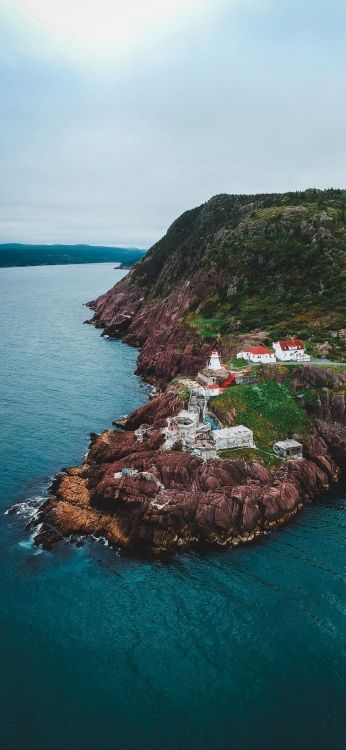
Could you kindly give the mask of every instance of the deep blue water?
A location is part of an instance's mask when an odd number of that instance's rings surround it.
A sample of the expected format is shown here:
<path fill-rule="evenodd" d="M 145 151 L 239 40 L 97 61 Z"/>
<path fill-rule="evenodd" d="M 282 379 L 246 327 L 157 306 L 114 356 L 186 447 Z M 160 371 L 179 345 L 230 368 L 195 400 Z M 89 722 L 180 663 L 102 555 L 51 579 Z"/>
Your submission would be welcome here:
<path fill-rule="evenodd" d="M 93 542 L 79 549 L 63 545 L 53 553 L 39 552 L 32 547 L 23 517 L 5 516 L 0 520 L 1 594 L 0 625 L 1 679 L 0 750 L 152 749 L 231 750 L 338 750 L 345 747 L 345 497 L 340 490 L 333 497 L 306 509 L 292 524 L 251 547 L 204 556 L 184 554 L 169 565 L 139 562 Z M 98 331 L 81 323 L 90 314 L 81 304 L 109 287 L 122 274 L 108 265 L 7 269 L 0 270 L 1 309 L 1 504 L 3 511 L 19 499 L 41 495 L 50 476 L 60 468 L 80 461 L 87 447 L 87 433 L 109 427 L 111 420 L 146 401 L 147 389 L 133 373 L 137 351 L 101 338 Z"/>

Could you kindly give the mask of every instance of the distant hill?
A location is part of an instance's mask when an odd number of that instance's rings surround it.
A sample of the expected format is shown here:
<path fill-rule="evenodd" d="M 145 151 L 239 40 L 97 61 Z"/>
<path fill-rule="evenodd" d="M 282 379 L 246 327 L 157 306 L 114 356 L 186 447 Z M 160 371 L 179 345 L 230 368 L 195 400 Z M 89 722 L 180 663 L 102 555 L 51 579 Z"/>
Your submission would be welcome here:
<path fill-rule="evenodd" d="M 6 244 L 0 244 L 0 267 L 12 267 L 45 265 L 113 262 L 124 264 L 126 267 L 132 265 L 144 256 L 146 251 L 135 248 L 106 247 L 102 246 L 82 245 L 32 245 L 16 243 L 8 243 Z"/>

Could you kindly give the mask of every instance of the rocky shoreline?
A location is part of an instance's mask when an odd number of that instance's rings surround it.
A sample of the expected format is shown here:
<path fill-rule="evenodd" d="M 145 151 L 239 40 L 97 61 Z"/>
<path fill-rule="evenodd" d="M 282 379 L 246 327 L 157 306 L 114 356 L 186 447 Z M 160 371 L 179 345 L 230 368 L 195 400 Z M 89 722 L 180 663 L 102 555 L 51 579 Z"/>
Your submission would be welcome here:
<path fill-rule="evenodd" d="M 206 461 L 183 451 L 162 451 L 163 429 L 168 417 L 177 413 L 183 404 L 175 387 L 171 385 L 129 416 L 123 424 L 123 430 L 107 430 L 99 435 L 92 435 L 88 453 L 82 466 L 68 469 L 58 476 L 51 488 L 50 496 L 35 519 L 36 532 L 35 543 L 49 549 L 63 538 L 75 541 L 84 536 L 103 537 L 111 544 L 147 557 L 165 557 L 179 550 L 232 546 L 251 542 L 260 535 L 287 522 L 309 502 L 328 489 L 343 476 L 346 464 L 346 409 L 344 388 L 346 375 L 306 365 L 296 370 L 294 384 L 297 389 L 312 384 L 319 389 L 319 396 L 311 411 L 311 429 L 303 438 L 304 459 L 284 461 L 278 469 L 269 469 L 257 460 L 247 461 L 237 458 Z"/>
<path fill-rule="evenodd" d="M 184 282 L 165 300 L 150 299 L 144 291 L 131 282 L 133 272 L 130 271 L 118 284 L 96 300 L 89 303 L 88 307 L 94 312 L 92 319 L 87 322 L 101 328 L 103 333 L 111 338 L 121 338 L 125 343 L 140 348 L 136 372 L 148 382 L 166 386 L 175 376 L 197 372 L 204 365 L 210 350 L 210 343 L 197 341 L 192 331 L 187 328 L 183 320 L 184 313 L 207 280 L 204 275 L 199 284 Z M 210 283 L 216 283 L 215 279 L 209 278 Z"/>
<path fill-rule="evenodd" d="M 288 460 L 269 465 L 255 453 L 245 457 L 237 453 L 204 461 L 184 450 L 162 450 L 167 419 L 183 409 L 182 394 L 173 382 L 177 376 L 194 375 L 204 366 L 213 346 L 221 347 L 225 362 L 246 346 L 266 342 L 274 323 L 298 334 L 302 325 L 313 339 L 329 334 L 338 356 L 342 357 L 342 311 L 333 318 L 326 300 L 325 276 L 316 293 L 323 243 L 329 241 L 322 225 L 324 215 L 317 213 L 308 191 L 299 195 L 219 196 L 177 218 L 164 236 L 118 284 L 89 304 L 94 314 L 89 322 L 102 330 L 102 334 L 139 348 L 137 373 L 160 390 L 146 405 L 121 422 L 121 430 L 108 430 L 92 438 L 83 466 L 65 470 L 52 485 L 51 494 L 38 515 L 36 543 L 49 548 L 62 538 L 77 539 L 85 535 L 104 537 L 111 543 L 142 555 L 165 556 L 184 549 L 233 546 L 247 542 L 292 518 L 301 508 L 344 476 L 346 464 L 346 373 L 334 369 L 308 366 L 298 367 L 291 371 L 289 398 L 297 410 L 296 393 L 300 393 L 299 405 L 307 411 L 309 427 L 296 436 L 281 428 L 281 437 L 297 437 L 303 445 L 303 460 Z M 265 376 L 280 383 L 282 367 L 273 365 Z M 238 425 L 236 407 L 226 413 L 227 426 Z M 329 281 L 333 306 L 342 305 L 333 288 L 334 275 Z M 333 192 L 322 200 L 340 201 L 340 194 Z M 305 311 L 298 302 L 302 297 L 307 294 L 308 306 Z M 317 270 L 307 276 L 303 271 L 313 262 Z M 336 223 L 334 242 L 338 241 L 341 228 Z M 310 401 L 300 394 L 306 390 L 314 396 Z M 298 261 L 302 263 L 302 270 L 291 274 Z M 296 304 L 287 303 L 287 293 Z M 302 222 L 302 213 L 311 219 Z M 336 269 L 335 276 L 339 284 L 340 274 Z M 262 293 L 258 299 L 259 278 Z"/>

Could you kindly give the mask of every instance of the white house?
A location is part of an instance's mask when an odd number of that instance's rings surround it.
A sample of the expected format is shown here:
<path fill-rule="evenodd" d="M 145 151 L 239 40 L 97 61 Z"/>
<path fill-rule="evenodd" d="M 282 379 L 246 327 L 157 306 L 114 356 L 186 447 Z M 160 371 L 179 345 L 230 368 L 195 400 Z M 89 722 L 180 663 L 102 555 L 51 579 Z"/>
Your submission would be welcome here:
<path fill-rule="evenodd" d="M 237 359 L 244 359 L 256 363 L 272 363 L 276 361 L 274 351 L 265 347 L 261 346 L 256 346 L 252 347 L 248 347 L 243 350 L 237 354 Z"/>
<path fill-rule="evenodd" d="M 304 343 L 299 339 L 293 339 L 282 340 L 276 341 L 278 342 L 273 342 L 273 346 L 275 353 L 276 358 L 281 361 L 289 361 L 306 362 L 310 361 L 310 357 L 305 351 Z"/>

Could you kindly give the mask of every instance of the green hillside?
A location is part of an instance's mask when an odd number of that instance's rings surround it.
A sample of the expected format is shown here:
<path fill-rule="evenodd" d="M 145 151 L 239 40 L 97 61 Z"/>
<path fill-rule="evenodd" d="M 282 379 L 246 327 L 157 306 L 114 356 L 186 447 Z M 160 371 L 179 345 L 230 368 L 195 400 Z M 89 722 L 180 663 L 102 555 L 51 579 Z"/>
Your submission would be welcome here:
<path fill-rule="evenodd" d="M 298 404 L 294 393 L 289 386 L 289 382 L 281 383 L 271 381 L 253 385 L 240 385 L 235 388 L 227 388 L 222 395 L 213 399 L 213 409 L 224 424 L 229 425 L 229 415 L 236 413 L 238 422 L 248 427 L 253 431 L 256 447 L 259 454 L 252 449 L 246 449 L 244 456 L 258 458 L 268 465 L 280 465 L 280 459 L 273 457 L 272 445 L 278 440 L 284 439 L 295 433 L 302 435 L 307 431 L 309 420 L 306 413 Z M 226 454 L 234 458 L 234 452 L 230 451 Z"/>
<path fill-rule="evenodd" d="M 191 295 L 190 308 L 185 317 L 186 324 L 200 337 L 214 339 L 227 338 L 254 331 L 266 331 L 269 341 L 281 336 L 296 335 L 306 339 L 310 353 L 341 359 L 346 357 L 346 191 L 330 189 L 324 191 L 312 189 L 303 192 L 248 195 L 219 195 L 197 208 L 186 212 L 173 223 L 166 234 L 149 252 L 133 272 L 133 282 L 146 290 L 151 298 L 166 298 L 178 285 L 188 279 L 196 293 Z M 205 288 L 201 282 L 203 273 L 206 279 Z"/>

